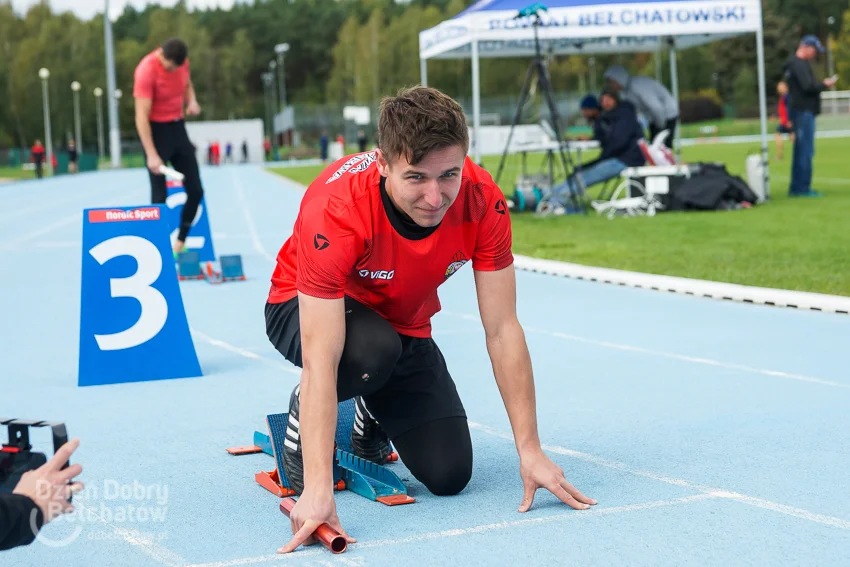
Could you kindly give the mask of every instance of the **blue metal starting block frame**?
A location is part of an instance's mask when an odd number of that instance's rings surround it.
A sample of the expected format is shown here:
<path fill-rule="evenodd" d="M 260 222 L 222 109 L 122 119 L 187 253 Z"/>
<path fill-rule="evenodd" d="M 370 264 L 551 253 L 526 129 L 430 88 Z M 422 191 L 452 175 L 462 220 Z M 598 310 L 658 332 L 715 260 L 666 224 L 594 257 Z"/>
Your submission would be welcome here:
<path fill-rule="evenodd" d="M 198 251 L 190 250 L 177 255 L 177 272 L 179 281 L 194 280 L 205 280 L 209 283 L 215 284 L 232 281 L 243 281 L 247 279 L 244 270 L 241 255 L 224 255 L 219 258 L 220 272 L 214 269 L 212 262 L 207 262 L 202 266 Z"/>
<path fill-rule="evenodd" d="M 350 433 L 354 418 L 354 400 L 349 400 L 339 404 L 334 465 L 334 489 L 339 490 L 347 489 L 368 499 L 391 506 L 416 502 L 407 493 L 407 488 L 398 476 L 387 467 L 358 457 L 351 452 Z M 288 419 L 288 413 L 268 415 L 266 420 L 269 431 L 269 436 L 255 430 L 252 445 L 228 448 L 227 452 L 234 455 L 265 453 L 275 458 L 277 467 L 271 471 L 261 471 L 255 474 L 256 482 L 277 496 L 283 498 L 295 495 L 283 473 L 283 447 Z M 389 458 L 389 462 L 397 461 L 398 456 L 394 451 Z"/>

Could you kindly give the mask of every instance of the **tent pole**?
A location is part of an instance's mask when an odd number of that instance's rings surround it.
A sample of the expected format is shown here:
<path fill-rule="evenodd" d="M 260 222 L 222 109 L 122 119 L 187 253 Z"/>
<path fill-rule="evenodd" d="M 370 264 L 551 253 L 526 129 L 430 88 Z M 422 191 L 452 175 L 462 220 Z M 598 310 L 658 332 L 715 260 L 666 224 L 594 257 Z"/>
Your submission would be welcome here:
<path fill-rule="evenodd" d="M 663 48 L 660 42 L 655 52 L 655 70 L 656 80 L 660 83 L 662 83 L 662 50 Z"/>
<path fill-rule="evenodd" d="M 472 40 L 472 79 L 473 113 L 473 136 L 472 145 L 474 160 L 477 164 L 481 164 L 481 151 L 479 142 L 480 122 L 480 88 L 478 39 Z"/>
<path fill-rule="evenodd" d="M 677 71 L 677 52 L 674 39 L 670 37 L 670 46 L 669 50 L 670 60 L 671 88 L 673 97 L 678 105 L 679 99 L 678 73 Z M 677 127 L 673 133 L 672 133 L 674 152 L 679 160 L 681 157 L 681 148 L 679 136 L 680 128 Z"/>
<path fill-rule="evenodd" d="M 420 82 L 422 86 L 427 86 L 427 59 L 420 59 Z"/>
<path fill-rule="evenodd" d="M 763 36 L 762 26 L 759 24 L 756 34 L 758 67 L 759 108 L 760 110 L 760 123 L 762 148 L 762 161 L 764 192 L 764 196 L 766 200 L 770 198 L 768 158 L 767 119 L 766 96 L 765 71 Z"/>

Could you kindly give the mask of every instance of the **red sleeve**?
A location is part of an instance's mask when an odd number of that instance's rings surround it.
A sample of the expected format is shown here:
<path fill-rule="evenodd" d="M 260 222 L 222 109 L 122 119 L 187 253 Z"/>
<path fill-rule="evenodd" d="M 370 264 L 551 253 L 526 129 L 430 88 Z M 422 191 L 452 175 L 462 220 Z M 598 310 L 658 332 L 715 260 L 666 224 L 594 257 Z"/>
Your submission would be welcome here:
<path fill-rule="evenodd" d="M 134 76 L 133 98 L 140 98 L 153 99 L 154 89 L 154 74 L 149 69 L 149 65 L 144 61 L 137 66 Z"/>
<path fill-rule="evenodd" d="M 782 126 L 788 122 L 788 115 L 786 103 L 786 100 L 784 96 L 781 96 L 779 102 L 778 109 L 779 121 Z"/>
<path fill-rule="evenodd" d="M 476 245 L 472 260 L 473 270 L 484 271 L 495 271 L 503 269 L 513 263 L 512 246 L 512 230 L 509 211 L 501 192 L 495 185 L 489 182 L 485 190 L 488 195 L 487 206 L 483 217 L 478 225 Z"/>
<path fill-rule="evenodd" d="M 347 279 L 358 260 L 363 248 L 363 239 L 353 222 L 354 217 L 348 207 L 334 199 L 319 197 L 308 202 L 301 212 L 299 231 L 298 267 L 295 287 L 304 294 L 325 299 L 343 298 Z"/>

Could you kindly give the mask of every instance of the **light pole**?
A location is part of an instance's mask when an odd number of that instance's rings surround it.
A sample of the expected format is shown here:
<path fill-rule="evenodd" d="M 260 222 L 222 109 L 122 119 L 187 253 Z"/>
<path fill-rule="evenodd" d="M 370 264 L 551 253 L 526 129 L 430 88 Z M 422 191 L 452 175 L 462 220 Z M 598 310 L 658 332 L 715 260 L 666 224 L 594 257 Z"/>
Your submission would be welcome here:
<path fill-rule="evenodd" d="M 274 47 L 278 59 L 279 77 L 279 87 L 280 103 L 279 103 L 281 110 L 285 109 L 287 104 L 286 99 L 285 74 L 284 69 L 284 54 L 288 51 L 290 47 L 288 43 L 280 43 Z"/>
<path fill-rule="evenodd" d="M 277 106 L 277 90 L 275 78 L 275 73 L 277 65 L 275 60 L 271 60 L 269 64 L 270 74 L 271 79 L 270 84 L 272 116 L 271 124 L 272 134 L 272 146 L 276 151 L 277 145 L 277 134 L 275 126 L 275 120 L 278 113 Z"/>
<path fill-rule="evenodd" d="M 53 175 L 52 157 L 53 153 L 49 106 L 48 84 L 47 83 L 50 73 L 46 67 L 39 70 L 39 76 L 42 80 L 43 102 L 43 107 L 45 127 L 46 158 L 47 166 L 47 170 L 50 175 Z"/>
<path fill-rule="evenodd" d="M 105 0 L 104 23 L 105 50 L 106 56 L 107 93 L 116 93 L 116 82 L 112 32 L 111 21 L 109 15 L 109 0 Z M 121 157 L 120 136 L 118 122 L 117 101 L 115 97 L 108 96 L 107 100 L 109 128 L 111 163 L 114 168 L 120 167 Z"/>
<path fill-rule="evenodd" d="M 102 107 L 101 107 L 103 91 L 100 87 L 96 87 L 93 92 L 93 93 L 96 98 L 96 113 L 97 119 L 98 141 L 99 158 L 102 159 L 104 155 L 103 122 L 102 121 Z"/>
<path fill-rule="evenodd" d="M 122 99 L 123 93 L 121 89 L 115 89 L 114 94 L 114 98 L 116 109 L 116 114 L 115 131 L 118 133 L 119 147 L 120 149 L 120 111 L 119 113 L 120 100 Z"/>
<path fill-rule="evenodd" d="M 264 87 L 264 98 L 266 121 L 266 132 L 270 139 L 273 137 L 272 130 L 273 127 L 270 120 L 270 112 L 269 91 L 270 85 L 273 79 L 271 73 L 263 73 L 262 76 Z"/>
<path fill-rule="evenodd" d="M 78 81 L 73 81 L 71 84 L 71 88 L 73 92 L 75 123 L 75 142 L 77 151 L 80 155 L 83 151 L 82 147 L 81 134 L 80 114 L 79 99 L 79 93 L 81 86 Z"/>

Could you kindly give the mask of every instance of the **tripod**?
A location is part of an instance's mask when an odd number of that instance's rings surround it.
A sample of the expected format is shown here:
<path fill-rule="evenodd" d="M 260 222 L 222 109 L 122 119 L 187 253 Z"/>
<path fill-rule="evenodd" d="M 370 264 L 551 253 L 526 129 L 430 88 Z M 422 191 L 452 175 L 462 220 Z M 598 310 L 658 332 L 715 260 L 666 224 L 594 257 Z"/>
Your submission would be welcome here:
<path fill-rule="evenodd" d="M 571 156 L 565 148 L 567 142 L 562 136 L 560 128 L 560 116 L 552 95 L 550 79 L 542 56 L 538 32 L 540 24 L 540 10 L 546 10 L 545 6 L 538 3 L 523 9 L 517 14 L 516 18 L 533 16 L 533 23 L 535 50 L 535 56 L 529 66 L 508 136 L 506 145 L 501 157 L 495 180 L 498 185 L 506 160 L 514 130 L 521 116 L 522 110 L 529 96 L 532 79 L 536 73 L 539 87 L 546 100 L 558 146 L 557 151 L 565 173 L 569 178 L 569 172 L 575 169 Z M 573 189 L 569 189 L 570 201 L 576 210 L 586 213 L 586 209 L 583 202 Z M 578 193 L 583 196 L 586 190 L 580 176 L 574 176 L 575 182 L 578 186 Z M 554 173 L 551 181 L 554 187 Z"/>

